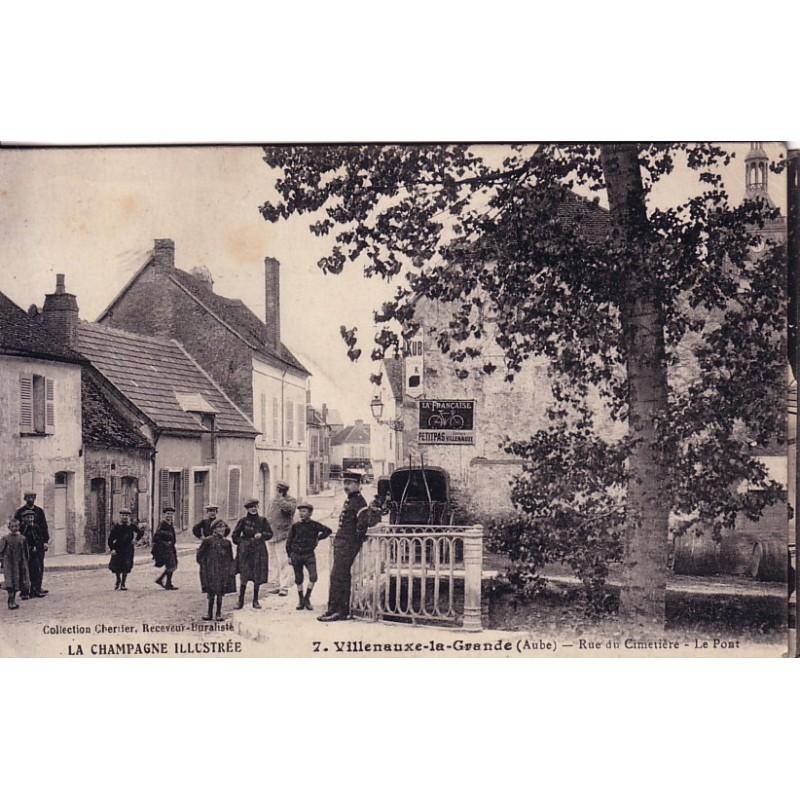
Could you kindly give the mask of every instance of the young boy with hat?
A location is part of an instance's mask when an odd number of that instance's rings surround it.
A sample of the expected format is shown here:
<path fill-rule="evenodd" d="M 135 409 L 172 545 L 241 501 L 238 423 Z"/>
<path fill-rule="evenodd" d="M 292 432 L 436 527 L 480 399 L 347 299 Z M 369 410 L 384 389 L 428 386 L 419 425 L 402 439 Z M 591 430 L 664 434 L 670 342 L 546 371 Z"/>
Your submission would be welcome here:
<path fill-rule="evenodd" d="M 16 610 L 20 607 L 16 602 L 16 595 L 17 591 L 27 594 L 30 590 L 30 578 L 28 558 L 28 550 L 25 537 L 20 533 L 20 521 L 12 517 L 8 523 L 9 533 L 0 539 L 0 560 L 2 564 L 4 579 L 4 586 L 8 595 L 8 610 Z"/>
<path fill-rule="evenodd" d="M 176 546 L 176 534 L 173 524 L 175 511 L 174 507 L 166 507 L 162 509 L 163 518 L 153 536 L 152 555 L 155 561 L 155 566 L 159 568 L 163 567 L 163 572 L 155 582 L 168 590 L 178 590 L 172 583 L 172 576 L 178 565 L 178 560 Z"/>
<path fill-rule="evenodd" d="M 312 519 L 313 505 L 307 502 L 301 502 L 297 507 L 301 520 L 293 524 L 286 541 L 286 551 L 289 561 L 293 568 L 299 601 L 296 610 L 313 610 L 309 600 L 318 577 L 316 564 L 315 551 L 318 542 L 330 536 L 332 532 L 330 528 Z M 303 587 L 304 579 L 303 567 L 307 569 L 309 577 L 308 588 L 304 591 Z"/>

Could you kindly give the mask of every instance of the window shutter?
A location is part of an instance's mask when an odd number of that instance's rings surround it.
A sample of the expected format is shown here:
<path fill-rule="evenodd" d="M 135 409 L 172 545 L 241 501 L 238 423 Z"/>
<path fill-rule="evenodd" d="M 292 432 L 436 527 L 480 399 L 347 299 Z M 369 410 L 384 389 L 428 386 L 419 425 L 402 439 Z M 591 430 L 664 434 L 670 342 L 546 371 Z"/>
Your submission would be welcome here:
<path fill-rule="evenodd" d="M 305 415 L 305 405 L 298 403 L 296 408 L 297 436 L 297 440 L 302 443 L 304 441 Z"/>
<path fill-rule="evenodd" d="M 229 472 L 227 507 L 227 517 L 232 520 L 237 518 L 239 510 L 240 476 L 240 469 L 237 467 L 232 467 Z"/>
<path fill-rule="evenodd" d="M 46 379 L 45 384 L 45 433 L 52 434 L 55 432 L 55 408 L 54 381 L 51 379 Z"/>
<path fill-rule="evenodd" d="M 162 469 L 159 473 L 160 499 L 160 509 L 162 509 L 169 505 L 170 485 L 169 474 L 169 470 Z"/>
<path fill-rule="evenodd" d="M 189 524 L 189 482 L 190 474 L 188 469 L 183 469 L 181 473 L 181 490 L 180 513 L 180 525 L 181 529 L 186 529 Z"/>
<path fill-rule="evenodd" d="M 20 430 L 24 433 L 33 433 L 33 380 L 32 375 L 28 374 L 20 375 Z"/>
<path fill-rule="evenodd" d="M 279 440 L 279 430 L 280 426 L 278 398 L 273 396 L 272 401 L 273 418 L 272 423 L 272 443 L 277 444 Z"/>
<path fill-rule="evenodd" d="M 267 400 L 266 395 L 262 393 L 260 397 L 261 407 L 261 422 L 262 440 L 266 441 L 267 437 Z"/>
<path fill-rule="evenodd" d="M 285 431 L 286 445 L 290 444 L 293 439 L 294 431 L 294 421 L 293 416 L 294 406 L 292 402 L 288 401 L 286 404 L 286 422 Z"/>

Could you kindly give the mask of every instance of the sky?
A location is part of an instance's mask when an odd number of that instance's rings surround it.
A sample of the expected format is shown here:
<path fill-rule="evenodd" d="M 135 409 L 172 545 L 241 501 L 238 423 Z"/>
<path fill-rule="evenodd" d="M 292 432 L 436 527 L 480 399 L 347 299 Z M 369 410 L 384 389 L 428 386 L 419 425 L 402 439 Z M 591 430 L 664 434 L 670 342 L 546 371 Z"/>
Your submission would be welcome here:
<path fill-rule="evenodd" d="M 241 299 L 262 319 L 264 314 L 264 257 L 275 257 L 281 262 L 281 339 L 312 373 L 312 405 L 337 408 L 348 425 L 358 418 L 369 421 L 372 386 L 368 380 L 376 365 L 368 358 L 373 330 L 372 312 L 395 288 L 376 278 L 365 280 L 359 269 L 348 264 L 341 276 L 324 275 L 316 265 L 326 246 L 308 231 L 308 217 L 268 224 L 257 210 L 266 199 L 274 199 L 273 174 L 263 161 L 260 147 L 157 147 L 0 150 L 0 290 L 23 308 L 42 304 L 46 293 L 54 291 L 57 272 L 65 274 L 67 291 L 76 295 L 82 319 L 95 320 L 144 262 L 155 238 L 174 239 L 177 268 L 187 270 L 202 264 L 210 269 L 218 294 Z M 732 200 L 739 201 L 744 193 L 744 160 L 749 144 L 734 146 L 737 157 L 725 175 Z M 675 204 L 686 197 L 686 180 L 678 176 L 665 181 L 656 197 L 659 205 Z M 357 364 L 349 360 L 338 330 L 341 324 L 358 327 L 363 355 Z M 785 192 L 783 176 L 770 175 L 771 198 L 778 202 Z M 768 155 L 777 156 L 782 148 L 767 145 Z"/>

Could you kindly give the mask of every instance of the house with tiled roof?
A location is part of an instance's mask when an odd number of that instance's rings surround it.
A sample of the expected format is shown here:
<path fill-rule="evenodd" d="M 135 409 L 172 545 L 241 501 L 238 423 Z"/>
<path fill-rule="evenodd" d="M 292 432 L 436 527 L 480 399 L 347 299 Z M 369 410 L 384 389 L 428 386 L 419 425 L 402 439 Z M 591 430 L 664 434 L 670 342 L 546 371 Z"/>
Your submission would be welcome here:
<path fill-rule="evenodd" d="M 369 473 L 373 472 L 371 457 L 371 427 L 360 419 L 356 419 L 353 425 L 346 426 L 331 438 L 331 463 L 332 471 L 335 464 L 337 473 L 349 469 L 357 469 L 364 470 Z"/>
<path fill-rule="evenodd" d="M 125 503 L 138 509 L 140 519 L 146 514 L 150 526 L 158 521 L 162 507 L 171 506 L 176 509 L 176 530 L 185 531 L 204 516 L 204 506 L 209 503 L 219 504 L 219 516 L 232 521 L 243 515 L 243 504 L 249 496 L 253 480 L 253 442 L 258 433 L 251 422 L 219 385 L 177 341 L 145 336 L 93 323 L 79 322 L 76 346 L 113 392 L 101 392 L 108 408 L 108 399 L 117 415 L 121 410 L 116 398 L 123 397 L 129 421 L 134 414 L 141 422 L 140 434 L 156 448 L 147 479 L 133 472 L 122 476 L 119 464 L 112 468 L 112 485 L 123 501 L 125 478 L 130 479 L 129 490 L 134 499 Z M 104 431 L 110 450 L 128 442 L 128 453 L 137 446 L 127 429 Z M 104 477 L 108 463 L 97 464 L 98 474 L 87 478 L 90 482 Z M 87 393 L 103 386 L 95 381 Z"/>
<path fill-rule="evenodd" d="M 85 361 L 62 333 L 60 320 L 65 308 L 77 307 L 74 296 L 66 294 L 63 276 L 58 276 L 56 292 L 46 297 L 45 307 L 51 314 L 50 325 L 43 325 L 39 310 L 35 306 L 27 313 L 4 294 L 0 293 L 0 512 L 7 520 L 23 503 L 23 491 L 37 492 L 37 504 L 43 508 L 47 517 L 51 539 L 49 549 L 52 554 L 81 552 L 83 548 L 84 514 L 84 467 L 81 426 L 81 373 Z"/>
<path fill-rule="evenodd" d="M 151 491 L 155 452 L 154 438 L 146 417 L 94 368 L 90 366 L 84 368 L 81 381 L 82 411 L 81 420 L 85 471 L 84 475 L 86 522 L 84 552 L 105 553 L 111 526 L 118 520 L 121 509 L 126 508 L 131 511 L 133 521 L 143 527 L 150 527 L 152 522 Z"/>
<path fill-rule="evenodd" d="M 310 373 L 280 340 L 280 274 L 278 261 L 265 258 L 265 288 L 266 314 L 263 323 L 241 300 L 223 297 L 214 291 L 211 271 L 205 266 L 186 271 L 175 267 L 175 242 L 158 238 L 144 263 L 97 319 L 100 325 L 155 337 L 177 340 L 208 373 L 253 423 L 259 432 L 255 445 L 253 458 L 255 479 L 250 489 L 265 504 L 273 494 L 276 480 L 289 482 L 293 494 L 302 495 L 308 491 L 308 447 L 306 399 Z"/>

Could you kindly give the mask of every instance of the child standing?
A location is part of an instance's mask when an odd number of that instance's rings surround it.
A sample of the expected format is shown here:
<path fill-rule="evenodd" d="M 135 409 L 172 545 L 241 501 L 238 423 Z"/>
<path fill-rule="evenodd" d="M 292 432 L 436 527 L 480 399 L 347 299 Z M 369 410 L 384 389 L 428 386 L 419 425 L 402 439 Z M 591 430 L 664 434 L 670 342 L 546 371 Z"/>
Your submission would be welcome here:
<path fill-rule="evenodd" d="M 109 563 L 109 568 L 116 576 L 115 590 L 127 591 L 126 580 L 133 567 L 134 557 L 134 541 L 140 541 L 143 537 L 144 533 L 138 526 L 131 521 L 131 511 L 124 507 L 120 512 L 120 522 L 112 527 L 108 540 L 108 546 L 111 552 L 111 557 Z"/>
<path fill-rule="evenodd" d="M 15 610 L 19 608 L 16 602 L 16 595 L 18 591 L 26 594 L 30 592 L 30 578 L 26 539 L 20 532 L 20 523 L 18 519 L 12 518 L 8 523 L 9 533 L 0 539 L 0 558 L 2 562 L 4 577 L 4 585 L 8 595 L 8 610 Z"/>
<path fill-rule="evenodd" d="M 318 542 L 330 536 L 332 532 L 330 528 L 312 519 L 313 505 L 307 502 L 303 502 L 296 506 L 301 520 L 293 524 L 286 542 L 286 551 L 290 562 L 294 569 L 295 579 L 299 600 L 296 610 L 313 610 L 309 600 L 318 577 L 316 563 L 315 550 Z M 308 569 L 309 579 L 308 587 L 304 593 L 303 587 L 304 577 L 303 568 Z"/>
<path fill-rule="evenodd" d="M 236 593 L 235 566 L 232 545 L 229 539 L 225 538 L 228 528 L 224 520 L 218 519 L 211 526 L 211 535 L 202 540 L 196 556 L 200 571 L 201 590 L 207 595 L 208 601 L 207 615 L 202 618 L 207 621 L 212 620 L 213 605 L 216 600 L 216 621 L 222 621 L 222 602 L 224 594 Z"/>
<path fill-rule="evenodd" d="M 173 525 L 175 508 L 171 507 L 166 507 L 162 510 L 163 518 L 153 536 L 153 543 L 151 551 L 156 567 L 163 567 L 163 572 L 155 582 L 168 590 L 175 590 L 179 589 L 172 582 L 172 576 L 178 565 L 175 530 Z"/>

